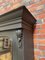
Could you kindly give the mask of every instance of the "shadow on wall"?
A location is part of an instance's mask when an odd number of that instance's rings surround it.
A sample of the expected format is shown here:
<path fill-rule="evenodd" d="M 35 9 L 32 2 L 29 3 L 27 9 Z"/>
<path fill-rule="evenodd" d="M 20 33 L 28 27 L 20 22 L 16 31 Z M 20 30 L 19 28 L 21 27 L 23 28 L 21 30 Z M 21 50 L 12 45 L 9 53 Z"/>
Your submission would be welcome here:
<path fill-rule="evenodd" d="M 34 55 L 35 57 L 34 51 L 35 47 L 34 49 L 34 32 L 36 28 L 36 24 L 37 20 L 35 19 L 36 20 L 35 23 L 32 28 L 32 36 L 33 34 L 32 38 L 33 36 L 32 41 L 33 48 L 32 51 L 33 49 L 32 56 L 33 56 L 32 60 L 35 60 L 34 57 L 35 59 Z"/>

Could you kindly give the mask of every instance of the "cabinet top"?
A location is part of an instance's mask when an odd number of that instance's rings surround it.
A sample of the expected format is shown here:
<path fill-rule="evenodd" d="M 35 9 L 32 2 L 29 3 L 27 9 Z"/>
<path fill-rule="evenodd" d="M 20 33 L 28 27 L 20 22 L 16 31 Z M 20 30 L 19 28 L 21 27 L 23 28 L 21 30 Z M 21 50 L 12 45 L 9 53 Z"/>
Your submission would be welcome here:
<path fill-rule="evenodd" d="M 0 16 L 0 23 L 3 22 L 8 21 L 14 19 L 15 19 L 22 17 L 20 18 L 30 24 L 35 24 L 36 20 L 33 16 L 28 10 L 25 6 L 22 6 L 18 8 L 8 12 Z"/>

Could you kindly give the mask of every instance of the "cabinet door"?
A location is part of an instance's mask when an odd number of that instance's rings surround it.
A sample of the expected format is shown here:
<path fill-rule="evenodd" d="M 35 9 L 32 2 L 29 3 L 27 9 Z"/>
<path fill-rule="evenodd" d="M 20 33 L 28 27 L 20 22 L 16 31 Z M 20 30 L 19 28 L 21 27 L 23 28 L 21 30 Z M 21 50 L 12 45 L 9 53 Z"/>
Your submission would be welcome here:
<path fill-rule="evenodd" d="M 24 48 L 19 48 L 19 46 L 17 46 L 21 44 L 18 44 L 18 39 L 17 38 L 16 31 L 14 30 L 10 30 L 12 31 L 6 31 L 0 32 L 0 35 L 3 36 L 9 36 L 7 37 L 11 38 L 12 42 L 12 57 L 13 55 L 12 59 L 15 60 L 23 60 L 23 51 L 22 53 L 23 49 Z"/>
<path fill-rule="evenodd" d="M 12 39 L 12 52 L 13 60 L 18 60 L 18 50 L 17 43 L 17 39 L 15 31 L 6 31 L 4 32 L 0 32 L 0 35 L 3 36 L 7 36 Z"/>

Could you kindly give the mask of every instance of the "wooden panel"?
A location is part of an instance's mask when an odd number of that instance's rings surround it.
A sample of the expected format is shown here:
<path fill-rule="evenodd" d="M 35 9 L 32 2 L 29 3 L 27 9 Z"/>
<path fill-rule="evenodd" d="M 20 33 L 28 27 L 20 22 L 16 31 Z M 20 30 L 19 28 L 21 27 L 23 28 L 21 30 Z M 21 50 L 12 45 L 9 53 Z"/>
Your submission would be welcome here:
<path fill-rule="evenodd" d="M 0 55 L 0 60 L 12 60 L 12 56 L 10 52 L 7 53 L 2 55 Z M 2 57 L 3 57 L 3 58 L 2 59 Z"/>

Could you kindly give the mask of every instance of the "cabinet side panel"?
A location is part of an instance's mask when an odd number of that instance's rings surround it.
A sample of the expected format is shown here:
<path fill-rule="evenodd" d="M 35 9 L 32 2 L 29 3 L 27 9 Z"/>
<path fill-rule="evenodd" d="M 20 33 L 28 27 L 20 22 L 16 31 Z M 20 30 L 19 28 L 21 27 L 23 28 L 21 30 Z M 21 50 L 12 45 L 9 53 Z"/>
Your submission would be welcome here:
<path fill-rule="evenodd" d="M 24 60 L 34 60 L 34 51 L 33 38 L 32 29 L 30 27 L 30 30 L 26 29 L 23 30 L 24 34 L 23 32 L 24 36 Z"/>

